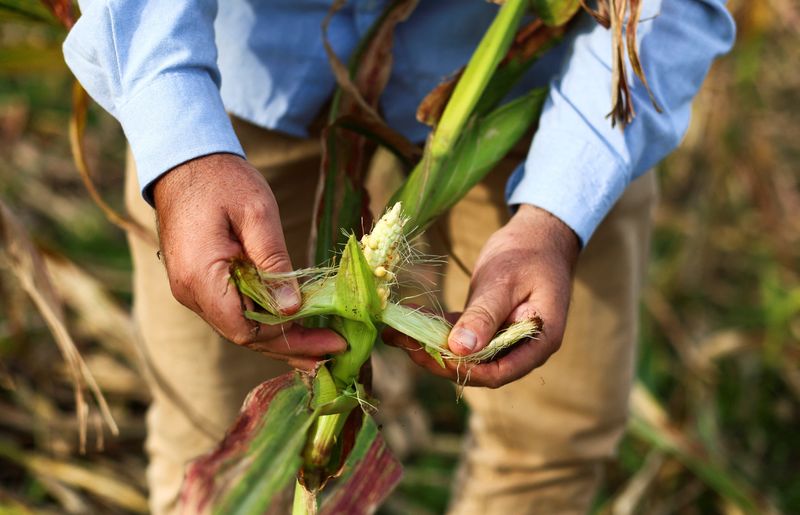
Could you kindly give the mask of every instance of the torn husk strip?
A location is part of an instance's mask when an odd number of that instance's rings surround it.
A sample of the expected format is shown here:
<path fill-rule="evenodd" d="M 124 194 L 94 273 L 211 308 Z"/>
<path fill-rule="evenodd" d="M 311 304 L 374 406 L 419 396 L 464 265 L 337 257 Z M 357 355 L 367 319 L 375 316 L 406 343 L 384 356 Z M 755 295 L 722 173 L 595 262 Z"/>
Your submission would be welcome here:
<path fill-rule="evenodd" d="M 536 317 L 512 323 L 509 327 L 497 333 L 493 339 L 482 349 L 475 353 L 464 356 L 454 354 L 449 349 L 447 342 L 452 325 L 440 316 L 405 306 L 394 304 L 389 304 L 382 314 L 382 321 L 391 327 L 417 340 L 429 354 L 430 354 L 444 367 L 443 360 L 454 360 L 462 362 L 477 363 L 488 361 L 492 359 L 500 352 L 527 338 L 535 338 L 541 331 L 542 326 L 541 319 Z"/>
<path fill-rule="evenodd" d="M 250 263 L 240 260 L 236 260 L 231 263 L 230 270 L 231 279 L 241 293 L 252 300 L 265 311 L 263 312 L 245 311 L 246 318 L 270 325 L 275 325 L 294 320 L 313 316 L 339 314 L 336 309 L 334 281 L 332 279 L 336 271 L 335 267 L 325 267 L 310 269 L 305 269 L 287 273 L 268 273 L 259 271 Z M 305 277 L 310 279 L 300 284 L 301 308 L 292 315 L 285 315 L 281 313 L 272 292 L 288 280 Z"/>

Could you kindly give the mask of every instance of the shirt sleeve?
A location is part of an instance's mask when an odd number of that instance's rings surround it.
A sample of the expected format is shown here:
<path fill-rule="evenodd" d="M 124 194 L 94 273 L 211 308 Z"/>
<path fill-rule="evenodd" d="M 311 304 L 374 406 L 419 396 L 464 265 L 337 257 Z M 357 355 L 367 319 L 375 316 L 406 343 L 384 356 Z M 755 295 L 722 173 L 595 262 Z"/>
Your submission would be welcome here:
<path fill-rule="evenodd" d="M 532 204 L 551 212 L 574 230 L 584 245 L 631 181 L 655 165 L 678 145 L 688 126 L 692 101 L 715 58 L 731 49 L 735 35 L 734 23 L 723 2 L 718 0 L 664 0 L 660 2 L 646 2 L 639 27 L 640 57 L 648 83 L 664 112 L 659 114 L 650 103 L 646 90 L 638 79 L 632 79 L 632 94 L 637 116 L 625 130 L 613 128 L 607 115 L 611 108 L 611 33 L 587 17 L 569 40 L 563 69 L 552 82 L 535 137 L 524 165 L 511 178 L 507 188 L 509 205 Z"/>
<path fill-rule="evenodd" d="M 70 32 L 63 47 L 66 62 L 88 93 L 104 108 L 119 120 L 133 152 L 140 184 L 147 200 L 152 203 L 148 187 L 163 173 L 188 160 L 213 153 L 226 152 L 244 156 L 220 97 L 220 74 L 216 64 L 217 54 L 214 37 L 214 20 L 217 8 L 216 0 L 177 1 L 173 0 L 82 0 L 80 4 L 82 15 Z"/>

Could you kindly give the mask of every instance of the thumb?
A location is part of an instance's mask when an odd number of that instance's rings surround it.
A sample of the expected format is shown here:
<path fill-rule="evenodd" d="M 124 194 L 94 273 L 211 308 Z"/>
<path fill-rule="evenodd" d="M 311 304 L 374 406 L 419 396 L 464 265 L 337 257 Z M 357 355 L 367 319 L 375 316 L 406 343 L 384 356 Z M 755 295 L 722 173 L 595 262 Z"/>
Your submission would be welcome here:
<path fill-rule="evenodd" d="M 261 271 L 276 273 L 287 273 L 293 270 L 292 264 L 286 247 L 277 206 L 273 204 L 257 210 L 250 210 L 238 226 L 238 232 L 241 244 L 247 257 Z M 288 278 L 270 285 L 278 310 L 284 314 L 291 314 L 297 311 L 302 303 L 296 278 Z"/>
<path fill-rule="evenodd" d="M 511 303 L 511 295 L 496 285 L 478 286 L 470 297 L 466 308 L 454 326 L 448 338 L 448 344 L 451 351 L 458 355 L 466 355 L 474 353 L 484 348 L 507 318 L 513 307 Z"/>

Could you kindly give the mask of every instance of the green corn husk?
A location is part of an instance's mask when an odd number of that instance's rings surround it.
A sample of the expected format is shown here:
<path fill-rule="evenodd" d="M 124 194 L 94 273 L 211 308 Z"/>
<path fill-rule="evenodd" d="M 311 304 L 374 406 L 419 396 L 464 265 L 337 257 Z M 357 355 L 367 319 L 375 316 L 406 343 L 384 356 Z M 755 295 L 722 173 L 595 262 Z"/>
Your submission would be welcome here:
<path fill-rule="evenodd" d="M 257 270 L 253 265 L 242 260 L 234 260 L 230 266 L 230 278 L 241 293 L 249 298 L 266 311 L 264 312 L 245 311 L 246 318 L 270 325 L 275 325 L 290 321 L 321 315 L 339 315 L 336 310 L 334 273 L 336 269 L 331 267 L 299 270 L 287 273 L 270 273 Z M 272 292 L 289 279 L 301 279 L 300 291 L 302 300 L 301 308 L 292 315 L 285 315 L 281 313 Z"/>
<path fill-rule="evenodd" d="M 409 336 L 422 344 L 424 349 L 444 368 L 445 366 L 440 349 L 446 348 L 449 333 L 452 326 L 443 317 L 405 306 L 397 304 L 390 303 L 381 315 L 383 323 Z"/>
<path fill-rule="evenodd" d="M 479 363 L 491 360 L 502 351 L 525 339 L 534 338 L 541 332 L 542 324 L 540 319 L 536 318 L 515 322 L 497 333 L 484 348 L 472 354 L 464 356 L 454 354 L 449 349 L 447 342 L 452 325 L 442 317 L 402 305 L 391 304 L 382 312 L 382 321 L 391 327 L 417 340 L 426 352 L 436 359 L 443 368 L 445 360 L 472 363 Z"/>
<path fill-rule="evenodd" d="M 310 433 L 311 437 L 307 441 L 303 453 L 305 477 L 308 477 L 315 470 L 323 468 L 327 465 L 330 459 L 332 450 L 350 412 L 358 404 L 351 399 L 341 396 L 331 375 L 324 365 L 318 368 L 314 383 L 314 396 L 312 406 L 318 413 L 325 405 L 330 413 L 322 414 L 316 419 Z M 349 402 L 338 402 L 341 399 Z"/>
<path fill-rule="evenodd" d="M 336 278 L 336 296 L 337 310 L 344 315 L 334 318 L 332 328 L 341 334 L 348 342 L 348 350 L 332 359 L 331 372 L 340 387 L 347 386 L 357 378 L 361 367 L 368 358 L 377 335 L 377 330 L 373 322 L 381 308 L 381 300 L 378 295 L 373 274 L 355 237 L 351 235 L 344 250 Z"/>

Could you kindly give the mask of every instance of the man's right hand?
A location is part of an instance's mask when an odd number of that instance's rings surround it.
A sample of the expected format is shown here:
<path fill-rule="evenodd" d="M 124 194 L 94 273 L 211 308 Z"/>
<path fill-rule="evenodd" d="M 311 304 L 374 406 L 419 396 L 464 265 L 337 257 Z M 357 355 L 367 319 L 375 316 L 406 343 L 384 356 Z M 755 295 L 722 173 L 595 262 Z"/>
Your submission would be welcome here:
<path fill-rule="evenodd" d="M 244 319 L 240 295 L 229 279 L 229 266 L 232 258 L 243 257 L 262 270 L 273 272 L 288 272 L 293 269 L 285 245 L 277 203 L 264 177 L 243 159 L 233 154 L 213 154 L 189 161 L 173 169 L 157 181 L 153 191 L 157 214 L 162 256 L 165 263 L 172 293 L 179 302 L 196 312 L 224 337 L 235 343 L 287 362 L 297 368 L 312 368 L 316 361 L 327 355 L 344 351 L 347 344 L 339 335 L 328 329 L 308 329 L 295 325 L 268 326 Z M 293 279 L 276 287 L 274 294 L 284 314 L 291 314 L 301 306 L 297 281 Z"/>

